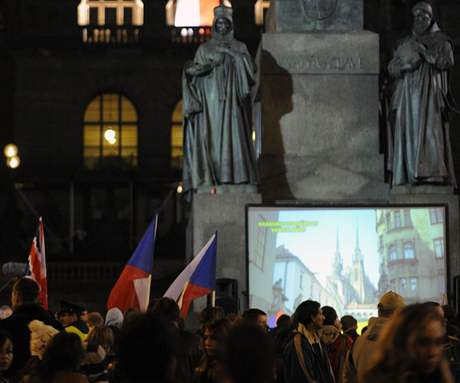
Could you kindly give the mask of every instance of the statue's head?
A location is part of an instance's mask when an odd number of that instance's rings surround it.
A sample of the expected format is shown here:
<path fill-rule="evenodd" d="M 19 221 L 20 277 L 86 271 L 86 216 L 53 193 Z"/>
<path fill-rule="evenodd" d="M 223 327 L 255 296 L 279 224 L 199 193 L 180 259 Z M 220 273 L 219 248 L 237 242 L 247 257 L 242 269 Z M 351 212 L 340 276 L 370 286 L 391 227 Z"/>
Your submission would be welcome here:
<path fill-rule="evenodd" d="M 213 26 L 214 32 L 221 36 L 225 36 L 229 34 L 233 29 L 233 12 L 232 8 L 223 5 L 214 8 L 214 22 Z"/>
<path fill-rule="evenodd" d="M 431 26 L 433 22 L 433 11 L 431 5 L 428 3 L 423 1 L 418 3 L 413 7 L 412 12 L 414 19 L 413 30 L 416 35 L 421 35 L 428 31 Z"/>

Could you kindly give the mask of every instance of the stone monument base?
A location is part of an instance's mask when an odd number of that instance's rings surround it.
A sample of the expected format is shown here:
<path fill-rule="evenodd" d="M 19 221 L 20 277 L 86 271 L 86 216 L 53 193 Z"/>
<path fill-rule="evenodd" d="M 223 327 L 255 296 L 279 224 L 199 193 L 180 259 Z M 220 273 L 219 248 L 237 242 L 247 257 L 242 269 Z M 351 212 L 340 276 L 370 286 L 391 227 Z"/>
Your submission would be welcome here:
<path fill-rule="evenodd" d="M 194 194 L 192 204 L 190 223 L 188 228 L 189 234 L 189 249 L 188 254 L 196 255 L 216 230 L 218 247 L 216 273 L 216 278 L 229 278 L 238 280 L 239 306 L 241 310 L 247 305 L 244 300 L 247 293 L 246 258 L 246 240 L 245 217 L 246 205 L 262 203 L 261 195 L 256 193 L 236 192 L 228 193 L 206 194 L 202 193 Z M 194 300 L 193 311 L 199 313 L 206 305 L 206 299 Z"/>

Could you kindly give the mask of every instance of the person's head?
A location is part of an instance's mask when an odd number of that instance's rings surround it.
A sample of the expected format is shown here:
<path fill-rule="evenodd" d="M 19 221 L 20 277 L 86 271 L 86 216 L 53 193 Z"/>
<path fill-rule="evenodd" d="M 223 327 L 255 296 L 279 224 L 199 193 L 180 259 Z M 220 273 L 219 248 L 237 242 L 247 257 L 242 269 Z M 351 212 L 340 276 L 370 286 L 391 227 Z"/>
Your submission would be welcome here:
<path fill-rule="evenodd" d="M 6 305 L 4 305 L 0 307 L 0 320 L 5 319 L 12 315 L 13 311 L 10 306 Z"/>
<path fill-rule="evenodd" d="M 179 325 L 180 321 L 180 309 L 176 301 L 170 298 L 166 297 L 162 297 L 162 298 L 158 300 L 151 310 L 151 314 L 161 317 L 167 321 L 177 326 Z"/>
<path fill-rule="evenodd" d="M 320 303 L 315 301 L 310 300 L 306 300 L 299 305 L 296 310 L 293 316 L 293 326 L 297 327 L 299 323 L 314 330 L 319 330 L 323 326 L 324 318 L 321 308 Z"/>
<path fill-rule="evenodd" d="M 0 331 L 0 375 L 4 373 L 9 370 L 13 361 L 13 345 L 11 337 L 7 332 Z"/>
<path fill-rule="evenodd" d="M 323 325 L 327 325 L 334 326 L 339 330 L 343 329 L 339 318 L 335 309 L 329 306 L 323 306 L 321 309 L 323 315 L 325 319 L 324 320 Z"/>
<path fill-rule="evenodd" d="M 37 320 L 32 320 L 28 325 L 30 332 L 30 349 L 31 355 L 42 359 L 45 350 L 47 346 L 50 341 L 59 331 L 53 327 L 45 324 L 41 321 Z"/>
<path fill-rule="evenodd" d="M 92 345 L 99 346 L 103 347 L 106 352 L 109 353 L 112 351 L 114 344 L 114 335 L 111 329 L 107 326 L 97 326 L 92 328 L 87 337 L 87 341 L 88 345 Z"/>
<path fill-rule="evenodd" d="M 84 322 L 87 323 L 88 319 L 88 311 L 85 309 L 79 313 L 79 318 L 78 318 L 79 320 Z"/>
<path fill-rule="evenodd" d="M 416 373 L 429 374 L 439 367 L 443 357 L 444 330 L 443 319 L 438 310 L 431 305 L 427 304 L 414 304 L 405 307 L 396 313 L 390 320 L 379 337 L 379 345 L 376 357 L 373 366 L 388 369 L 400 374 L 411 373 Z"/>
<path fill-rule="evenodd" d="M 378 317 L 389 317 L 394 314 L 397 310 L 402 309 L 405 305 L 404 299 L 398 294 L 392 291 L 388 291 L 381 297 L 377 306 L 378 310 Z"/>
<path fill-rule="evenodd" d="M 342 328 L 344 332 L 355 330 L 357 330 L 358 326 L 358 322 L 357 321 L 353 316 L 349 315 L 346 315 L 341 318 L 341 320 Z"/>
<path fill-rule="evenodd" d="M 267 322 L 267 314 L 263 311 L 259 309 L 255 308 L 250 308 L 244 312 L 242 316 L 243 320 L 243 321 L 253 323 L 260 326 L 262 328 L 266 330 L 268 325 Z"/>
<path fill-rule="evenodd" d="M 61 308 L 58 314 L 58 319 L 64 327 L 68 326 L 78 321 L 82 312 L 87 311 L 82 307 L 73 303 L 66 301 L 61 301 L 60 304 Z"/>
<path fill-rule="evenodd" d="M 231 326 L 230 322 L 225 318 L 209 322 L 203 325 L 202 332 L 203 348 L 208 356 L 215 356 L 222 352 L 224 343 L 225 341 Z"/>
<path fill-rule="evenodd" d="M 116 368 L 118 374 L 128 381 L 134 381 L 145 382 L 150 381 L 161 382 L 165 382 L 173 376 L 176 365 L 177 345 L 177 329 L 164 319 L 151 313 L 137 313 L 124 322 L 116 346 L 117 361 Z"/>
<path fill-rule="evenodd" d="M 233 28 L 233 12 L 232 8 L 221 5 L 215 8 L 214 9 L 214 19 L 213 28 L 214 32 L 221 36 L 225 36 L 232 32 Z"/>
<path fill-rule="evenodd" d="M 105 321 L 105 325 L 110 326 L 116 327 L 117 328 L 121 328 L 124 320 L 124 317 L 122 311 L 118 308 L 114 307 L 114 308 L 109 309 L 106 314 Z"/>
<path fill-rule="evenodd" d="M 222 307 L 216 306 L 214 307 L 207 307 L 203 309 L 200 313 L 198 318 L 200 325 L 204 325 L 205 323 L 213 321 L 222 319 L 225 317 L 225 313 Z"/>
<path fill-rule="evenodd" d="M 91 329 L 98 326 L 102 326 L 104 324 L 104 320 L 102 316 L 99 312 L 91 312 L 88 314 L 87 325 L 89 329 Z"/>
<path fill-rule="evenodd" d="M 24 277 L 15 281 L 12 287 L 11 300 L 12 306 L 14 310 L 18 305 L 26 304 L 34 304 L 38 303 L 39 287 L 37 283 L 30 278 Z"/>
<path fill-rule="evenodd" d="M 77 321 L 78 318 L 76 313 L 72 311 L 66 310 L 61 310 L 58 314 L 58 319 L 61 324 L 65 327 L 70 325 Z"/>
<path fill-rule="evenodd" d="M 276 324 L 277 328 L 283 329 L 287 329 L 288 328 L 291 326 L 291 318 L 289 315 L 283 314 L 277 319 Z"/>
<path fill-rule="evenodd" d="M 413 30 L 416 35 L 421 35 L 427 31 L 431 27 L 433 20 L 433 12 L 432 8 L 430 4 L 424 1 L 423 1 L 416 4 L 412 9 L 412 14 L 414 19 Z"/>
<path fill-rule="evenodd" d="M 80 337 L 73 333 L 68 333 L 64 331 L 57 334 L 50 340 L 44 352 L 43 356 L 42 365 L 44 373 L 49 376 L 53 376 L 56 372 L 60 371 L 77 372 L 79 368 L 84 355 L 84 351 Z"/>
<path fill-rule="evenodd" d="M 273 338 L 261 328 L 253 323 L 244 322 L 232 328 L 227 339 L 224 359 L 226 372 L 232 383 L 238 383 L 257 382 L 270 383 L 274 381 L 275 359 L 275 348 Z"/>

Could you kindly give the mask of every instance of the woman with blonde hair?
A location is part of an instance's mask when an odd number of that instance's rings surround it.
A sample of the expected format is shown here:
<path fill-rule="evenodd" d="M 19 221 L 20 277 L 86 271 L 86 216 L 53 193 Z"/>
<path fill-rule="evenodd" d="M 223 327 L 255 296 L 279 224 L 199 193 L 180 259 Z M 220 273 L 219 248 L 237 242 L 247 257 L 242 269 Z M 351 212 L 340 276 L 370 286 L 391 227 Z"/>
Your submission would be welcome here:
<path fill-rule="evenodd" d="M 443 346 L 445 333 L 444 320 L 437 309 L 428 304 L 412 304 L 397 312 L 383 330 L 374 359 L 367 370 L 359 378 L 359 383 L 384 383 L 388 382 L 397 383 L 453 383 L 453 379 L 443 352 Z"/>

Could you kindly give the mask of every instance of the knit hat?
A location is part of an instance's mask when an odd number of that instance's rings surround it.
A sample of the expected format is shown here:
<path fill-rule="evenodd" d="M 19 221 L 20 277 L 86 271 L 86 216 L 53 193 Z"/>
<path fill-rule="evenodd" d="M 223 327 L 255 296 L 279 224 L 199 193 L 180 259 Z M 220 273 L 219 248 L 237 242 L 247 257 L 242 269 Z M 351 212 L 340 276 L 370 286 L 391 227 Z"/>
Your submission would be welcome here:
<path fill-rule="evenodd" d="M 53 327 L 45 324 L 41 321 L 37 320 L 32 320 L 28 325 L 29 329 L 31 333 L 30 338 L 30 351 L 32 356 L 36 356 L 41 360 L 46 347 L 53 336 L 60 332 Z"/>
<path fill-rule="evenodd" d="M 405 302 L 402 296 L 392 291 L 388 291 L 381 297 L 379 301 L 378 306 L 379 309 L 384 311 L 391 312 L 404 307 L 405 306 Z"/>

